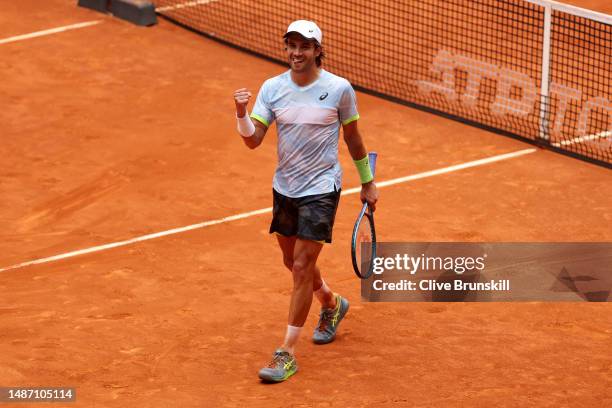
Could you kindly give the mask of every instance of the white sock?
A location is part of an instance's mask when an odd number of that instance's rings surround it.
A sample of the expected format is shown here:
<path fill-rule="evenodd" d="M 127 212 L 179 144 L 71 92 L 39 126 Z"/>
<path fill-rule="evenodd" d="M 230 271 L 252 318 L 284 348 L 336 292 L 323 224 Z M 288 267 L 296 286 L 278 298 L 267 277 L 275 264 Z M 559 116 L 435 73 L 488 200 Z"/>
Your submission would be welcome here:
<path fill-rule="evenodd" d="M 302 327 L 293 326 L 288 324 L 287 328 L 286 335 L 282 349 L 283 349 L 293 355 L 294 353 L 295 344 L 297 343 Z"/>

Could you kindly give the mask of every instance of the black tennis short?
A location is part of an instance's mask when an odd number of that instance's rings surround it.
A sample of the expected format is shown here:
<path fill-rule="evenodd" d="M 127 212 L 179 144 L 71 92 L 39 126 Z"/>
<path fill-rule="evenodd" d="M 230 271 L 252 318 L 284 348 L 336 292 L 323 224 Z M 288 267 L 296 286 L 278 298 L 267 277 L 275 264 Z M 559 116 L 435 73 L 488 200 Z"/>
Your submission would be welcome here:
<path fill-rule="evenodd" d="M 340 191 L 294 198 L 285 196 L 273 189 L 273 217 L 270 229 L 270 233 L 278 233 L 286 237 L 295 236 L 301 239 L 331 243 L 332 239 L 332 231 L 336 213 L 338 207 L 340 196 Z"/>

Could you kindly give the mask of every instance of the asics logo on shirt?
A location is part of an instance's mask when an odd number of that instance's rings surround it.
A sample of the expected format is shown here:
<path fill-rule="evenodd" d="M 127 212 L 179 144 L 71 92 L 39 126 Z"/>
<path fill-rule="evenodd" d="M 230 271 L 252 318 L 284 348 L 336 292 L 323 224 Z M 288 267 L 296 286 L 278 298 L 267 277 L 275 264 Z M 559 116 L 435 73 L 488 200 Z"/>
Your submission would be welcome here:
<path fill-rule="evenodd" d="M 327 98 L 328 94 L 327 92 L 323 93 L 319 98 L 320 101 L 321 99 L 321 101 Z"/>

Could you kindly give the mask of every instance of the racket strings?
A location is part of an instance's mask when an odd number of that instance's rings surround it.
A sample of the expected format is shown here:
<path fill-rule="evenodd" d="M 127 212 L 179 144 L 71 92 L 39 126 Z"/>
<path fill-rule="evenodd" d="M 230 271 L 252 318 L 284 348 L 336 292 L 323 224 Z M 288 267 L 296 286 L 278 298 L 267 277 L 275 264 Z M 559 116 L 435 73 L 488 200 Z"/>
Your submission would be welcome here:
<path fill-rule="evenodd" d="M 362 276 L 368 276 L 370 267 L 372 261 L 371 258 L 372 252 L 371 248 L 372 238 L 372 231 L 369 217 L 366 214 L 359 225 L 357 241 L 357 261 L 359 262 L 360 270 Z"/>

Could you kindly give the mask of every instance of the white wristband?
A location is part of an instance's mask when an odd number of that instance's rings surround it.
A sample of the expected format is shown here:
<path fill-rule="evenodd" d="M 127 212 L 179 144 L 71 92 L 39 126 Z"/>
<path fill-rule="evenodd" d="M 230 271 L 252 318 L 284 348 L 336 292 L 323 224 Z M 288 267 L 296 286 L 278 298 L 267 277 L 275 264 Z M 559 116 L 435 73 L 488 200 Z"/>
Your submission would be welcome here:
<path fill-rule="evenodd" d="M 250 118 L 247 111 L 243 117 L 237 117 L 237 129 L 239 134 L 244 137 L 250 137 L 254 135 L 255 131 L 255 127 Z"/>

